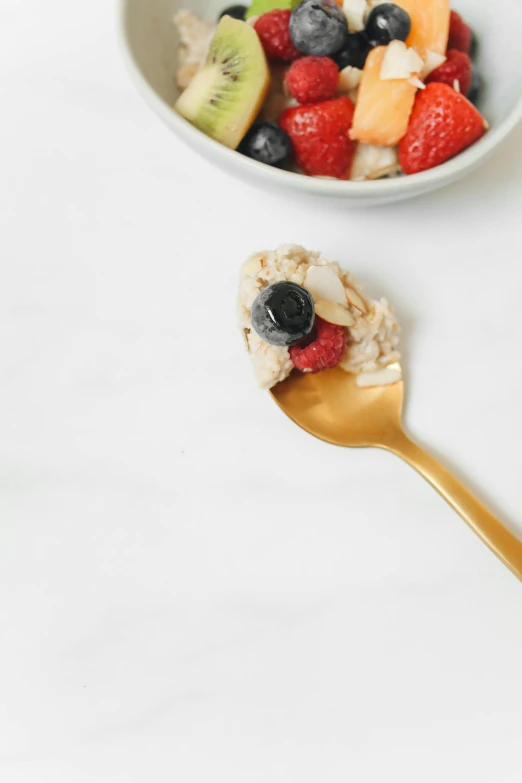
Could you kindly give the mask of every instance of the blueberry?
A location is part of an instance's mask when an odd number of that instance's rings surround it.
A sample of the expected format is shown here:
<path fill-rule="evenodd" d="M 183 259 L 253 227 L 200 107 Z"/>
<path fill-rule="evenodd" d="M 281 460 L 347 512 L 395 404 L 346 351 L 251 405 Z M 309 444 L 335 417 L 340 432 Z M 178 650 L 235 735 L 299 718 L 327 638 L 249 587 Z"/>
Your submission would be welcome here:
<path fill-rule="evenodd" d="M 472 31 L 470 47 L 469 51 L 469 55 L 471 59 L 475 59 L 478 53 L 479 45 L 478 39 L 474 31 Z"/>
<path fill-rule="evenodd" d="M 366 32 L 369 39 L 377 45 L 387 45 L 393 40 L 398 40 L 405 41 L 409 34 L 411 29 L 411 20 L 409 14 L 398 6 L 392 3 L 385 3 L 377 6 L 370 12 L 366 24 Z"/>
<path fill-rule="evenodd" d="M 348 35 L 346 42 L 342 49 L 335 54 L 333 58 L 341 70 L 348 66 L 351 66 L 359 69 L 363 69 L 368 54 L 373 47 L 364 32 L 360 32 Z"/>
<path fill-rule="evenodd" d="M 269 344 L 280 346 L 288 346 L 298 343 L 312 331 L 314 324 L 314 306 L 312 298 L 308 291 L 295 283 L 285 281 L 272 284 L 264 289 L 254 300 L 251 310 L 251 319 L 252 327 L 259 337 Z"/>
<path fill-rule="evenodd" d="M 479 102 L 483 90 L 484 84 L 482 77 L 474 66 L 472 69 L 472 77 L 470 87 L 468 91 L 467 96 L 468 100 L 475 105 Z"/>
<path fill-rule="evenodd" d="M 264 122 L 252 126 L 239 146 L 238 151 L 247 156 L 257 161 L 273 166 L 279 166 L 285 163 L 290 157 L 292 153 L 292 146 L 290 138 L 286 132 L 280 126 L 275 123 L 269 122 Z"/>
<path fill-rule="evenodd" d="M 233 18 L 243 21 L 245 20 L 245 16 L 248 9 L 246 5 L 234 5 L 227 8 L 219 14 L 218 20 L 227 15 Z"/>
<path fill-rule="evenodd" d="M 345 45 L 348 34 L 348 27 L 346 18 L 340 7 L 332 0 L 303 0 L 292 12 L 289 26 L 291 39 L 298 50 L 307 55 L 322 56 L 330 56 L 339 51 Z"/>

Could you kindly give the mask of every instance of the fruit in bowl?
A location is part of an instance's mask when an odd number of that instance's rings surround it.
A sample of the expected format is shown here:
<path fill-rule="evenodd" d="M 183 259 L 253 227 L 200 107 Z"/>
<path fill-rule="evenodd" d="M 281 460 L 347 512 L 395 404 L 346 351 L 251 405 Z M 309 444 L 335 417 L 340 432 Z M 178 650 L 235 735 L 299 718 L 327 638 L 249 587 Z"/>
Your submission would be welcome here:
<path fill-rule="evenodd" d="M 461 16 L 449 8 L 449 0 L 399 0 L 395 4 L 373 0 L 253 0 L 252 5 L 224 8 L 215 23 L 205 22 L 187 10 L 174 16 L 182 41 L 177 74 L 178 84 L 183 90 L 175 106 L 178 113 L 210 138 L 261 163 L 315 177 L 362 181 L 416 174 L 438 166 L 461 153 L 487 133 L 488 124 L 476 106 L 482 82 L 472 59 L 477 50 L 476 37 Z"/>

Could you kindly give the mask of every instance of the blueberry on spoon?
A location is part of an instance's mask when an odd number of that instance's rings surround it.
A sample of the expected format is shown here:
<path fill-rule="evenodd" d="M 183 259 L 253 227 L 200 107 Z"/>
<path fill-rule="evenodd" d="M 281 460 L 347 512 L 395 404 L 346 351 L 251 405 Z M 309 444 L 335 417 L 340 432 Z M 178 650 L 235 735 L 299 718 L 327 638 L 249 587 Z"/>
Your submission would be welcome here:
<path fill-rule="evenodd" d="M 314 306 L 312 297 L 306 289 L 292 282 L 283 281 L 271 285 L 262 290 L 253 303 L 251 310 L 251 318 L 252 328 L 260 338 L 271 345 L 282 346 L 290 346 L 299 342 L 312 331 L 314 324 Z"/>

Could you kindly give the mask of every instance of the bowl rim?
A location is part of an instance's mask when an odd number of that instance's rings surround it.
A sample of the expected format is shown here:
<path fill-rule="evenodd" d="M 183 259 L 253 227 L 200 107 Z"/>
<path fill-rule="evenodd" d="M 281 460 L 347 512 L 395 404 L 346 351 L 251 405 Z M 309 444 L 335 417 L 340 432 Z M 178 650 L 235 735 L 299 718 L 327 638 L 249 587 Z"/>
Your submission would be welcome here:
<path fill-rule="evenodd" d="M 189 145 L 205 149 L 217 159 L 223 168 L 239 168 L 263 180 L 269 185 L 297 189 L 310 195 L 343 198 L 349 197 L 367 199 L 419 192 L 459 178 L 487 157 L 517 126 L 522 120 L 522 94 L 507 117 L 489 130 L 479 141 L 455 157 L 436 167 L 420 173 L 403 177 L 368 181 L 341 180 L 308 176 L 275 168 L 248 158 L 212 139 L 179 115 L 154 89 L 145 77 L 136 60 L 128 33 L 127 15 L 129 10 L 129 0 L 120 0 L 118 17 L 119 37 L 127 67 L 137 90 L 163 121 L 170 127 Z"/>

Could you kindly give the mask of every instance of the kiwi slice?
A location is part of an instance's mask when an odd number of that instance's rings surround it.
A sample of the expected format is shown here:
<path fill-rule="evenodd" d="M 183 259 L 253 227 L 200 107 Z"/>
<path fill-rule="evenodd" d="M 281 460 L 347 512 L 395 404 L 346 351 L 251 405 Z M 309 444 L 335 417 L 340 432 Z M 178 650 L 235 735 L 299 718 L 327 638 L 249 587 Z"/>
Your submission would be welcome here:
<path fill-rule="evenodd" d="M 257 115 L 266 96 L 270 81 L 269 69 L 259 37 L 253 28 L 245 22 L 226 16 L 221 19 L 211 42 L 206 64 L 196 75 L 180 97 L 175 107 L 178 113 L 207 135 L 230 148 L 236 149 Z"/>

